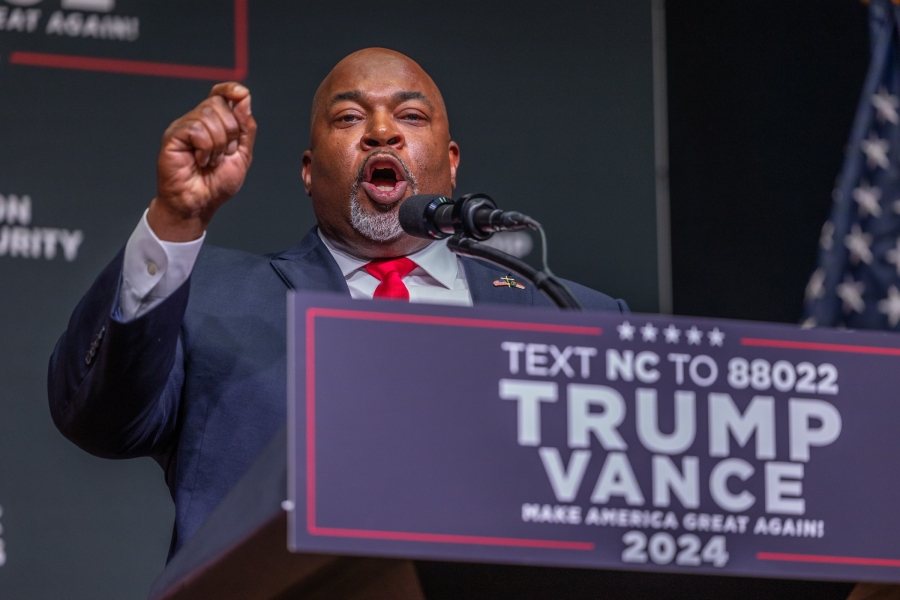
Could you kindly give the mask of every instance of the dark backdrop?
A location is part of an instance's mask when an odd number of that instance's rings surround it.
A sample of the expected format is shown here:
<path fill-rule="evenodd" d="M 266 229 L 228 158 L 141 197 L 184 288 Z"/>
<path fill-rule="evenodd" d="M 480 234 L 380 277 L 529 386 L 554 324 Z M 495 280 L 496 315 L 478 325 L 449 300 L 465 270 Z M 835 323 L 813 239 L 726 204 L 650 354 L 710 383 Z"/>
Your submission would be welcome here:
<path fill-rule="evenodd" d="M 791 322 L 800 321 L 805 284 L 815 267 L 818 236 L 830 210 L 832 189 L 839 170 L 869 59 L 867 7 L 856 0 L 812 2 L 668 0 L 667 9 L 669 108 L 671 171 L 671 211 L 674 309 L 677 314 Z"/>
<path fill-rule="evenodd" d="M 226 0 L 117 0 L 112 15 L 140 19 L 140 36 L 134 41 L 84 38 L 89 11 L 66 22 L 61 34 L 46 34 L 46 26 L 61 0 L 41 0 L 29 9 L 42 11 L 34 31 L 12 17 L 15 1 L 0 0 L 0 195 L 31 198 L 32 219 L 0 224 L 0 519 L 7 562 L 0 569 L 0 598 L 56 599 L 141 598 L 165 561 L 173 513 L 161 470 L 149 459 L 115 463 L 90 457 L 60 437 L 49 418 L 45 389 L 46 365 L 55 342 L 81 294 L 126 240 L 155 191 L 155 158 L 165 126 L 206 97 L 211 81 L 25 66 L 12 60 L 23 51 L 234 68 L 233 2 Z M 450 111 L 452 133 L 462 148 L 459 192 L 485 191 L 505 206 L 527 212 L 545 224 L 552 242 L 551 263 L 558 273 L 620 297 L 642 312 L 657 308 L 650 2 L 523 3 L 510 1 L 438 3 L 298 2 L 294 0 L 260 0 L 249 5 L 249 84 L 260 129 L 254 164 L 242 192 L 215 217 L 208 242 L 264 253 L 293 246 L 314 223 L 300 180 L 301 152 L 307 147 L 310 100 L 316 87 L 334 63 L 351 51 L 374 44 L 395 48 L 417 59 L 442 88 Z M 46 230 L 83 234 L 77 256 L 70 262 L 59 252 L 50 260 L 43 247 Z M 8 235 L 39 242 L 3 248 L 3 225 Z"/>

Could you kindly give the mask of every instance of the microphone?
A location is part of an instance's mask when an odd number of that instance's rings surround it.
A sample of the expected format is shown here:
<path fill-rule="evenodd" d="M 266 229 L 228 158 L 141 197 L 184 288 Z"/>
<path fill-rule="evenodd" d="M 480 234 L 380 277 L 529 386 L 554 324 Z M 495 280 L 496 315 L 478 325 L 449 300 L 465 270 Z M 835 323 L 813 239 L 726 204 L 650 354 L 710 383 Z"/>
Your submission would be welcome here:
<path fill-rule="evenodd" d="M 455 235 L 459 235 L 477 240 L 486 240 L 496 232 L 521 230 L 529 227 L 531 219 L 520 212 L 500 210 L 495 203 L 488 195 L 478 193 L 466 195 L 455 201 L 441 195 L 430 194 L 414 195 L 404 201 L 399 210 L 399 219 L 402 229 L 409 235 L 431 240 L 442 239 Z"/>

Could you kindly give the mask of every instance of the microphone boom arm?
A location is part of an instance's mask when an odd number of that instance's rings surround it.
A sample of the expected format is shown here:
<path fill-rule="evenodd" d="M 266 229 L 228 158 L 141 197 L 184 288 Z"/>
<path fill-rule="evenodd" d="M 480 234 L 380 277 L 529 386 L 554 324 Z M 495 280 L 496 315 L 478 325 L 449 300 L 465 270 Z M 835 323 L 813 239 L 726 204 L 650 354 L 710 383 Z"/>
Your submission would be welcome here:
<path fill-rule="evenodd" d="M 448 242 L 448 248 L 457 254 L 481 259 L 514 272 L 531 282 L 534 286 L 545 294 L 558 308 L 581 310 L 581 305 L 565 288 L 556 282 L 547 274 L 532 267 L 520 259 L 470 238 L 453 235 Z"/>

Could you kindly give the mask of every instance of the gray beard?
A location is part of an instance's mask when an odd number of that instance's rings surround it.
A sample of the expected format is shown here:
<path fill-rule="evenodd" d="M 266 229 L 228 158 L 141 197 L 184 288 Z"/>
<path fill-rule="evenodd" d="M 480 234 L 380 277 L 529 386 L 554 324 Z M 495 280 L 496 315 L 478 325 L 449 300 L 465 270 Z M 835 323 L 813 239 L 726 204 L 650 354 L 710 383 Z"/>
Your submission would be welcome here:
<path fill-rule="evenodd" d="M 350 209 L 351 226 L 362 236 L 372 241 L 381 243 L 394 241 L 402 235 L 403 231 L 399 221 L 398 213 L 395 209 L 396 204 L 390 205 L 385 212 L 369 212 L 362 208 L 355 193 L 351 196 Z"/>

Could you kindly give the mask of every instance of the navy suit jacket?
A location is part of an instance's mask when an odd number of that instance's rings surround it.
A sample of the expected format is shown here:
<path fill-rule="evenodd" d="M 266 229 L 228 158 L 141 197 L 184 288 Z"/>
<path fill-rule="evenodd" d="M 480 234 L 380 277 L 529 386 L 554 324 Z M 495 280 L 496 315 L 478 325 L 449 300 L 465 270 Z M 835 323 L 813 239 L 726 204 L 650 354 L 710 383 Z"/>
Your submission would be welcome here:
<path fill-rule="evenodd" d="M 207 246 L 202 249 L 189 280 L 159 306 L 127 324 L 115 319 L 124 252 L 120 252 L 100 275 L 75 310 L 51 357 L 48 383 L 51 414 L 57 427 L 68 439 L 92 454 L 107 458 L 153 457 L 162 467 L 177 510 L 170 556 L 192 535 L 283 425 L 286 414 L 286 295 L 287 289 L 350 293 L 337 263 L 313 229 L 297 246 L 281 254 L 264 256 Z M 552 307 L 551 302 L 531 285 L 514 293 L 491 283 L 508 272 L 486 263 L 463 257 L 464 267 L 473 302 Z M 568 284 L 587 309 L 628 311 L 626 304 L 574 283 Z"/>

